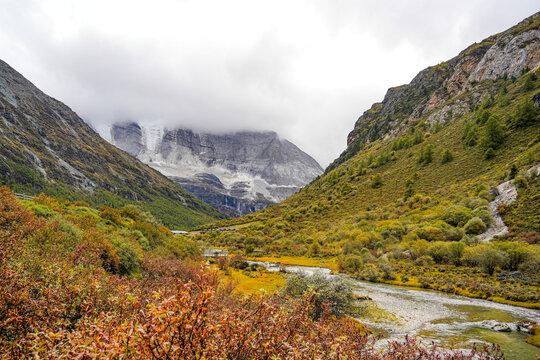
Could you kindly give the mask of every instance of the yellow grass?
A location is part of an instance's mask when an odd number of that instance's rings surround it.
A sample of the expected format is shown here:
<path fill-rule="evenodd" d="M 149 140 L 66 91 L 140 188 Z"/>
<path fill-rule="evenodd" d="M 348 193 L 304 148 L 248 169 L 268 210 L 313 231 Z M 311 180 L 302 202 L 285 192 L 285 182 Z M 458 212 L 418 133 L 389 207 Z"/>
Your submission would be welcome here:
<path fill-rule="evenodd" d="M 314 258 L 310 257 L 288 256 L 262 256 L 260 257 L 248 257 L 249 260 L 256 261 L 271 262 L 280 263 L 288 265 L 306 266 L 315 267 L 325 267 L 330 269 L 336 271 L 338 270 L 337 259 L 333 257 L 331 258 Z"/>
<path fill-rule="evenodd" d="M 245 274 L 240 270 L 229 268 L 230 275 L 225 275 L 225 271 L 220 271 L 222 278 L 222 282 L 226 283 L 229 282 L 233 282 L 235 291 L 245 295 L 268 293 L 274 293 L 286 283 L 282 273 L 277 272 L 257 271 L 252 272 L 257 276 L 253 278 Z"/>

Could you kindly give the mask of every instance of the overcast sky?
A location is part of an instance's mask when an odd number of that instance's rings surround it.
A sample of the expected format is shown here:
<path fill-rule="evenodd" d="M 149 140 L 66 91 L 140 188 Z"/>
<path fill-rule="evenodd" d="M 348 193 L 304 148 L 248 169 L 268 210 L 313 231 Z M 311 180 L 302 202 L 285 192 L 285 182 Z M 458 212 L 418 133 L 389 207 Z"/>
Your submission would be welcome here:
<path fill-rule="evenodd" d="M 422 69 L 449 59 L 471 44 L 510 27 L 538 10 L 538 1 L 468 0 L 464 1 L 302 0 L 162 0 L 144 1 L 122 0 L 0 0 L 0 57 L 45 92 L 67 104 L 108 139 L 108 126 L 115 121 L 133 120 L 145 125 L 183 126 L 218 132 L 248 129 L 274 130 L 314 157 L 325 167 L 345 149 L 347 136 L 357 118 L 375 102 L 381 101 L 388 87 L 406 84 Z"/>

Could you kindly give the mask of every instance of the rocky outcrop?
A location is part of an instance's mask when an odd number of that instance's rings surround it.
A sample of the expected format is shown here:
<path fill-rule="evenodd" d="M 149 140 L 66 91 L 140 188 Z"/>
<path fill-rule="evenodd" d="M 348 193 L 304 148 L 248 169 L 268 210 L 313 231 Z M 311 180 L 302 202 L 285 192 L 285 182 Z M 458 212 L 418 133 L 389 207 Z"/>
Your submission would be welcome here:
<path fill-rule="evenodd" d="M 214 134 L 194 131 L 189 129 L 146 128 L 134 123 L 114 124 L 111 129 L 111 137 L 113 144 L 126 151 L 167 176 L 200 199 L 232 216 L 238 216 L 263 209 L 269 205 L 282 201 L 321 174 L 323 170 L 316 161 L 289 141 L 282 139 L 274 132 L 259 132 L 247 131 L 225 134 Z"/>
<path fill-rule="evenodd" d="M 502 236 L 508 232 L 508 228 L 504 223 L 501 217 L 498 213 L 498 208 L 500 204 L 507 205 L 512 203 L 517 200 L 518 193 L 516 188 L 511 180 L 498 185 L 496 189 L 493 191 L 495 198 L 489 205 L 492 219 L 491 223 L 485 232 L 477 236 L 480 241 L 484 242 L 488 242 L 496 236 Z"/>

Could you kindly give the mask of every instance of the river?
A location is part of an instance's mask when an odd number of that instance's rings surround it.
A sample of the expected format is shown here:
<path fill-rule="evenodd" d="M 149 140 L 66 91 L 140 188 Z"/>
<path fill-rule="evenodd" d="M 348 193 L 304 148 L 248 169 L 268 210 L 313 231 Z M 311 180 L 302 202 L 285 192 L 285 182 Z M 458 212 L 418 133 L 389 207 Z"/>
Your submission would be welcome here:
<path fill-rule="evenodd" d="M 533 360 L 540 355 L 540 349 L 525 342 L 527 335 L 517 331 L 502 332 L 489 329 L 487 325 L 498 323 L 513 326 L 518 321 L 531 321 L 540 323 L 540 311 L 482 300 L 427 290 L 367 282 L 351 279 L 358 295 L 368 295 L 373 301 L 369 303 L 371 316 L 359 319 L 377 333 L 381 333 L 386 341 L 401 338 L 406 334 L 419 336 L 428 343 L 434 342 L 444 347 L 469 348 L 475 343 L 495 343 L 501 346 L 507 360 Z M 303 272 L 309 274 L 320 273 L 332 277 L 330 269 L 324 268 L 296 266 L 287 266 L 285 271 L 293 273 Z M 278 264 L 256 262 L 272 271 L 279 271 Z"/>

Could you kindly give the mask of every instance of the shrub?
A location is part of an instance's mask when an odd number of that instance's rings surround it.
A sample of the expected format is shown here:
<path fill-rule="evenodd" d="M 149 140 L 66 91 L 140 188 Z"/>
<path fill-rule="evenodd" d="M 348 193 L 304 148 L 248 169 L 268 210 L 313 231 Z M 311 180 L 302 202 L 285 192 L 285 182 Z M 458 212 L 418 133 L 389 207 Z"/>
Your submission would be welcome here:
<path fill-rule="evenodd" d="M 139 273 L 142 262 L 141 255 L 136 252 L 133 247 L 128 244 L 124 243 L 119 244 L 118 256 L 120 260 L 119 267 L 119 273 L 122 275 L 134 275 Z"/>
<path fill-rule="evenodd" d="M 452 242 L 447 245 L 448 253 L 449 257 L 449 261 L 455 265 L 460 265 L 462 256 L 463 256 L 466 245 L 464 243 L 460 242 Z"/>
<path fill-rule="evenodd" d="M 514 185 L 519 188 L 526 188 L 527 186 L 527 182 L 525 178 L 521 175 L 518 175 L 514 180 Z"/>
<path fill-rule="evenodd" d="M 480 234 L 486 231 L 487 227 L 485 223 L 483 222 L 481 218 L 478 217 L 474 217 L 468 221 L 465 225 L 464 230 L 467 234 L 471 234 L 475 235 Z"/>
<path fill-rule="evenodd" d="M 319 256 L 321 253 L 321 247 L 318 241 L 314 241 L 310 247 L 309 250 L 309 255 L 312 256 Z"/>
<path fill-rule="evenodd" d="M 407 200 L 412 197 L 415 193 L 414 186 L 413 188 L 412 184 L 409 184 L 406 189 L 404 193 L 403 199 L 406 201 Z"/>
<path fill-rule="evenodd" d="M 34 203 L 30 203 L 28 206 L 34 213 L 37 216 L 47 218 L 55 216 L 58 212 L 54 210 L 45 205 Z"/>
<path fill-rule="evenodd" d="M 438 227 L 427 225 L 429 226 L 422 227 L 418 229 L 416 231 L 418 235 L 421 239 L 424 239 L 430 241 L 443 241 L 445 240 L 445 236 L 443 231 Z"/>
<path fill-rule="evenodd" d="M 433 161 L 433 145 L 429 144 L 428 145 L 424 147 L 420 150 L 418 160 L 417 159 L 418 164 L 422 165 L 423 166 L 427 165 Z"/>
<path fill-rule="evenodd" d="M 422 143 L 424 140 L 424 136 L 421 130 L 415 129 L 413 140 L 413 144 L 416 145 Z"/>
<path fill-rule="evenodd" d="M 350 255 L 345 258 L 344 263 L 344 270 L 350 273 L 355 273 L 359 270 L 363 268 L 364 262 L 362 257 L 357 255 Z"/>
<path fill-rule="evenodd" d="M 491 113 L 489 110 L 485 109 L 482 109 L 478 111 L 475 116 L 475 122 L 478 124 L 482 125 L 487 122 L 487 121 L 491 115 Z"/>
<path fill-rule="evenodd" d="M 373 188 L 378 188 L 382 186 L 383 184 L 383 182 L 382 178 L 380 174 L 377 174 L 372 177 L 370 186 Z"/>
<path fill-rule="evenodd" d="M 489 147 L 484 153 L 484 155 L 483 155 L 486 160 L 489 160 L 495 157 L 496 155 L 495 150 L 494 152 L 493 148 Z"/>
<path fill-rule="evenodd" d="M 103 219 L 107 220 L 116 225 L 122 225 L 122 218 L 121 211 L 117 209 L 112 208 L 108 206 L 102 206 L 99 210 L 100 212 L 99 216 L 100 215 Z"/>
<path fill-rule="evenodd" d="M 386 262 L 381 262 L 383 263 L 379 263 L 377 267 L 382 274 L 382 279 L 387 280 L 395 280 L 396 276 L 393 272 L 393 268 L 391 264 Z"/>
<path fill-rule="evenodd" d="M 441 217 L 447 223 L 453 226 L 461 227 L 467 223 L 473 216 L 471 209 L 463 206 L 455 205 L 456 206 L 451 206 L 444 211 Z"/>
<path fill-rule="evenodd" d="M 313 319 L 318 320 L 323 314 L 325 304 L 330 304 L 332 314 L 348 314 L 353 315 L 358 314 L 360 309 L 355 300 L 353 289 L 350 282 L 346 277 L 338 276 L 330 277 L 320 274 L 308 275 L 301 273 L 288 275 L 283 292 L 284 295 L 295 298 L 301 298 L 310 292 L 313 292 L 315 297 L 312 312 Z"/>
<path fill-rule="evenodd" d="M 503 267 L 507 264 L 508 260 L 508 255 L 503 251 L 492 248 L 490 245 L 477 245 L 477 246 L 465 249 L 463 257 L 463 260 L 467 263 L 475 265 L 480 266 L 485 273 L 492 275 L 497 267 Z"/>
<path fill-rule="evenodd" d="M 522 264 L 537 257 L 532 247 L 520 242 L 502 242 L 492 245 L 499 250 L 503 251 L 507 254 L 508 260 L 508 268 L 511 270 L 517 270 L 520 266 Z"/>
<path fill-rule="evenodd" d="M 445 149 L 445 150 L 442 154 L 441 159 L 441 163 L 444 164 L 449 162 L 453 160 L 453 154 L 449 149 Z"/>
<path fill-rule="evenodd" d="M 513 163 L 510 171 L 509 178 L 510 179 L 514 179 L 518 172 L 518 169 L 516 165 L 514 164 Z"/>
<path fill-rule="evenodd" d="M 377 268 L 375 265 L 371 264 L 366 264 L 364 268 L 361 272 L 358 273 L 358 277 L 363 280 L 367 280 L 373 282 L 378 282 L 380 277 L 384 276 L 383 275 Z"/>
<path fill-rule="evenodd" d="M 399 239 L 406 233 L 405 229 L 401 223 L 397 221 L 391 221 L 387 220 L 379 223 L 376 230 L 386 239 L 393 237 Z"/>
<path fill-rule="evenodd" d="M 474 210 L 475 209 L 479 207 L 485 206 L 489 206 L 489 202 L 485 198 L 479 197 L 474 197 L 472 198 L 468 198 L 463 201 L 464 205 L 469 208 Z M 480 190 L 482 191 L 486 190 L 484 189 L 485 190 Z"/>
<path fill-rule="evenodd" d="M 481 206 L 473 210 L 472 214 L 474 217 L 478 217 L 482 220 L 485 225 L 487 225 L 491 224 L 492 219 L 491 218 L 491 213 L 488 207 L 486 206 Z"/>
<path fill-rule="evenodd" d="M 462 139 L 464 140 L 465 144 L 469 146 L 473 146 L 477 144 L 478 140 L 478 128 L 477 126 L 470 123 L 471 122 L 466 122 L 463 131 Z"/>

